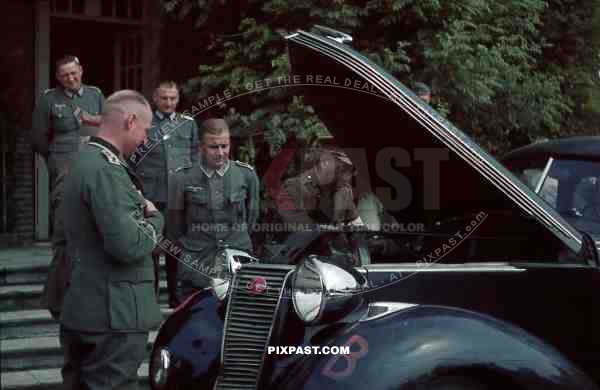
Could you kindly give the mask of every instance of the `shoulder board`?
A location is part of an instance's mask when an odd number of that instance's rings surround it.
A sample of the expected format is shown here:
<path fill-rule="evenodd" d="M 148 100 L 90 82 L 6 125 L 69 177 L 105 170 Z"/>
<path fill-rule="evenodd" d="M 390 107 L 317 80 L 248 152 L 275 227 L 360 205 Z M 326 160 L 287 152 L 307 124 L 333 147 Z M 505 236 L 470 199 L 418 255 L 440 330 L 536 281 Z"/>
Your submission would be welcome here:
<path fill-rule="evenodd" d="M 100 88 L 99 88 L 95 86 L 86 85 L 86 87 L 90 89 L 95 91 L 96 92 L 101 95 L 103 95 L 103 94 Z"/>
<path fill-rule="evenodd" d="M 119 158 L 113 153 L 107 150 L 103 149 L 101 149 L 101 154 L 106 158 L 109 163 L 116 165 L 121 165 L 121 162 Z"/>
<path fill-rule="evenodd" d="M 51 92 L 54 91 L 54 88 L 52 88 L 44 90 L 43 95 L 46 95 Z"/>
<path fill-rule="evenodd" d="M 180 114 L 181 118 L 193 121 L 194 119 L 191 117 L 186 115 Z"/>
<path fill-rule="evenodd" d="M 239 160 L 234 160 L 234 163 L 239 166 L 244 167 L 251 170 L 254 170 L 254 168 L 250 165 L 244 162 L 238 161 Z"/>
<path fill-rule="evenodd" d="M 127 168 L 127 167 L 126 163 L 121 160 L 117 155 L 105 146 L 98 143 L 92 141 L 88 143 L 88 146 L 92 146 L 97 148 L 100 149 L 102 155 L 106 158 L 109 163 Z"/>

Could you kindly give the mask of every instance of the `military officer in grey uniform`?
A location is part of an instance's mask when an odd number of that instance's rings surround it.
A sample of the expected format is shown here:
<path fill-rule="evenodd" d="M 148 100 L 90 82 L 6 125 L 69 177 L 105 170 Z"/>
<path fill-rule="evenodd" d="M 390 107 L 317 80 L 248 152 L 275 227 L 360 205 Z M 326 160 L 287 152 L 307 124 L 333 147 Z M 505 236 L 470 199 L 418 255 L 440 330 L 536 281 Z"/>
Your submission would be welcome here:
<path fill-rule="evenodd" d="M 317 152 L 317 156 L 314 165 L 297 176 L 287 179 L 278 193 L 277 200 L 278 211 L 283 221 L 289 224 L 362 224 L 354 200 L 351 182 L 354 171 L 353 164 L 346 154 L 337 150 L 322 149 Z"/>
<path fill-rule="evenodd" d="M 56 77 L 60 84 L 57 88 L 46 90 L 39 99 L 33 114 L 31 141 L 33 150 L 45 158 L 49 172 L 53 257 L 42 299 L 42 305 L 48 308 L 55 318 L 59 315 L 65 288 L 68 282 L 70 268 L 68 259 L 64 255 L 64 236 L 62 232 L 62 221 L 57 212 L 63 197 L 63 180 L 74 156 L 83 142 L 96 132 L 101 120 L 100 114 L 104 101 L 103 93 L 96 87 L 82 84 L 83 69 L 76 56 L 65 56 L 56 62 Z"/>
<path fill-rule="evenodd" d="M 209 119 L 201 125 L 200 161 L 186 174 L 177 176 L 176 185 L 172 188 L 174 192 L 173 203 L 169 205 L 171 217 L 168 224 L 173 223 L 172 231 L 182 250 L 179 257 L 178 274 L 178 294 L 180 301 L 196 290 L 210 286 L 211 278 L 215 276 L 210 269 L 214 254 L 219 247 L 224 245 L 252 252 L 253 248 L 251 234 L 259 213 L 259 184 L 255 171 L 250 165 L 229 159 L 230 145 L 230 132 L 227 123 L 222 119 Z"/>
<path fill-rule="evenodd" d="M 147 137 L 147 132 L 151 125 L 152 111 L 146 99 L 135 91 L 124 90 L 114 93 L 106 101 L 100 130 L 75 158 L 65 182 L 65 203 L 70 206 L 62 209 L 68 254 L 73 263 L 71 283 L 65 297 L 61 319 L 60 337 L 64 350 L 63 383 L 67 389 L 124 389 L 137 387 L 137 371 L 146 355 L 149 330 L 159 325 L 162 317 L 154 288 L 154 274 L 151 253 L 155 247 L 158 234 L 163 228 L 164 218 L 154 205 L 144 198 L 132 180 L 135 175 L 129 168 L 125 161 Z"/>
<path fill-rule="evenodd" d="M 414 86 L 414 90 L 418 97 L 422 99 L 424 101 L 429 104 L 431 101 L 431 88 L 426 84 L 421 82 L 417 82 Z"/>
<path fill-rule="evenodd" d="M 130 162 L 142 180 L 144 196 L 153 202 L 165 216 L 168 197 L 168 188 L 172 187 L 172 179 L 174 174 L 189 169 L 197 158 L 198 136 L 198 128 L 193 118 L 176 112 L 176 108 L 179 101 L 179 90 L 177 84 L 172 81 L 160 82 L 154 93 L 153 98 L 156 108 L 153 116 L 152 125 L 147 143 L 139 147 L 137 153 L 130 158 Z M 176 294 L 177 270 L 177 258 L 167 253 L 165 255 L 169 303 L 172 308 L 177 304 Z M 156 265 L 161 252 L 159 246 L 153 256 Z M 166 231 L 162 234 L 167 237 L 172 236 Z"/>
<path fill-rule="evenodd" d="M 317 149 L 313 166 L 298 175 L 285 180 L 276 197 L 276 204 L 279 216 L 285 225 L 287 233 L 291 233 L 284 238 L 283 248 L 292 247 L 298 242 L 302 242 L 314 235 L 317 226 L 332 225 L 336 227 L 353 226 L 362 226 L 363 222 L 355 205 L 351 179 L 354 175 L 354 167 L 348 156 L 343 151 L 328 149 Z M 332 254 L 346 253 L 351 246 L 348 235 L 338 234 L 334 236 L 326 235 L 319 239 L 324 250 L 328 248 Z M 276 262 L 288 260 L 280 257 L 272 260 Z M 351 259 L 350 255 L 344 258 Z"/>

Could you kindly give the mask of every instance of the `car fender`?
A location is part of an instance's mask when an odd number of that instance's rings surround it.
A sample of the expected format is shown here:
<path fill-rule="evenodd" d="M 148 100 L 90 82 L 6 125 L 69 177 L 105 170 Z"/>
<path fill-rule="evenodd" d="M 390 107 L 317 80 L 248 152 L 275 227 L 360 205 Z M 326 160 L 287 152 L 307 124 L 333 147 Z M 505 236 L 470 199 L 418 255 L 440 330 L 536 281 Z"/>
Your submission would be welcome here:
<path fill-rule="evenodd" d="M 217 298 L 210 290 L 204 290 L 192 296 L 178 307 L 160 327 L 152 351 L 152 358 L 156 355 L 158 349 L 164 347 L 168 349 L 172 356 L 171 361 L 174 368 L 171 376 L 179 383 L 213 383 L 216 377 L 220 360 L 224 321 L 225 303 Z"/>
<path fill-rule="evenodd" d="M 454 375 L 464 375 L 495 386 L 505 381 L 503 388 L 528 389 L 579 389 L 597 389 L 590 379 L 552 347 L 521 329 L 488 316 L 464 310 L 435 306 L 416 306 L 384 316 L 363 320 L 351 326 L 342 328 L 327 339 L 326 346 L 350 346 L 350 355 L 307 354 L 300 357 L 280 356 L 275 365 L 286 369 L 275 369 L 269 387 L 281 389 L 366 389 L 372 390 L 419 386 L 439 377 Z M 284 364 L 286 359 L 295 359 L 294 364 Z"/>

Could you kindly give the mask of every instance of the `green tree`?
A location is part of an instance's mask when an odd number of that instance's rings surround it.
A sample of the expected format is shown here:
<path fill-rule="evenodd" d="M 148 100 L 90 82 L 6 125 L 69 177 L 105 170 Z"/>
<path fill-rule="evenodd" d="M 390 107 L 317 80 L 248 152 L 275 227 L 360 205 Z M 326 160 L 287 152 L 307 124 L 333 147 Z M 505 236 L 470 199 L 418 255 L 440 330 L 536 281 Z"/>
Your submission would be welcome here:
<path fill-rule="evenodd" d="M 435 107 L 445 112 L 449 119 L 494 153 L 502 153 L 513 147 L 540 137 L 550 137 L 577 132 L 593 123 L 594 116 L 590 109 L 598 58 L 594 19 L 598 0 L 567 0 L 458 0 L 450 1 L 428 0 L 371 0 L 366 2 L 338 0 L 281 0 L 259 1 L 172 0 L 164 2 L 166 10 L 181 19 L 193 18 L 206 52 L 213 62 L 198 65 L 199 74 L 187 83 L 186 90 L 200 99 L 228 89 L 234 97 L 243 94 L 257 81 L 290 75 L 283 36 L 298 29 L 317 24 L 326 25 L 351 34 L 355 38 L 354 45 L 409 86 L 415 81 L 425 81 L 433 86 Z M 326 129 L 292 87 L 267 89 L 257 93 L 248 93 L 221 105 L 222 114 L 227 115 L 246 143 L 242 149 L 246 160 L 252 161 L 256 148 L 253 141 L 262 136 L 276 150 L 292 132 L 301 138 L 327 133 Z"/>
<path fill-rule="evenodd" d="M 579 133 L 597 133 L 600 116 L 600 95 L 597 91 L 599 78 L 597 73 L 600 69 L 599 47 L 600 43 L 600 0 L 551 0 L 544 15 L 542 33 L 548 43 L 544 49 L 544 62 L 546 71 L 556 74 L 561 80 L 561 87 L 563 94 L 567 97 L 572 108 L 571 113 L 563 118 L 563 125 L 559 134 L 564 135 Z"/>

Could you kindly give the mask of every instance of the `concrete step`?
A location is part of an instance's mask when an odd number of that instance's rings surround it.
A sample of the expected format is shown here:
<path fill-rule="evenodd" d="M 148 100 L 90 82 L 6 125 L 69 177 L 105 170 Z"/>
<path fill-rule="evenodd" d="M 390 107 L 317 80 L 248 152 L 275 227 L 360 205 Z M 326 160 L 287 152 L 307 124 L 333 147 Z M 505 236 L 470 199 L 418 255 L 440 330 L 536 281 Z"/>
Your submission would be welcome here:
<path fill-rule="evenodd" d="M 47 336 L 43 337 L 21 338 L 4 340 L 0 341 L 0 349 L 1 353 L 0 360 L 3 372 L 16 371 L 26 371 L 61 367 L 63 363 L 63 354 L 60 345 L 58 336 Z M 154 341 L 156 337 L 157 331 L 151 331 L 149 337 L 147 350 L 149 356 Z"/>
<path fill-rule="evenodd" d="M 53 319 L 48 310 L 18 310 L 20 311 L 0 312 L 0 340 L 12 338 L 33 337 L 53 335 L 57 335 L 59 326 L 58 322 Z"/>
<path fill-rule="evenodd" d="M 48 310 L 18 310 L 20 311 L 0 312 L 0 340 L 37 337 L 44 336 L 54 336 L 59 334 L 59 324 L 50 314 Z M 161 305 L 161 311 L 165 319 L 173 310 L 166 305 Z"/>
<path fill-rule="evenodd" d="M 41 309 L 39 302 L 43 291 L 43 284 L 21 284 L 19 285 L 10 285 L 0 286 L 0 311 L 30 310 Z M 166 280 L 163 279 L 159 281 L 160 293 L 160 302 L 165 303 L 168 301 Z"/>
<path fill-rule="evenodd" d="M 59 325 L 53 320 L 48 311 L 39 307 L 39 302 L 51 259 L 51 249 L 49 245 L 38 245 L 30 247 L 0 249 L 0 365 L 1 369 L 0 388 L 5 389 L 60 389 L 62 380 L 60 370 L 63 358 L 58 339 Z M 167 299 L 163 260 L 160 283 L 162 310 L 165 317 L 173 311 L 166 306 Z M 146 362 L 139 371 L 142 382 L 147 384 L 148 366 Z M 156 335 L 156 330 L 151 335 L 148 345 L 149 351 Z"/>
<path fill-rule="evenodd" d="M 37 257 L 20 259 L 15 258 L 22 261 L 18 262 L 14 260 L 10 262 L 0 263 L 0 286 L 5 286 L 27 284 L 44 284 L 46 280 L 51 259 L 49 254 L 45 257 Z M 165 280 L 166 274 L 164 258 L 161 258 L 160 265 L 159 276 L 161 280 Z"/>
<path fill-rule="evenodd" d="M 36 246 L 32 247 L 10 248 L 3 248 L 0 252 L 0 285 L 17 284 L 32 284 L 44 282 L 48 267 L 51 261 L 52 253 L 50 246 Z"/>
<path fill-rule="evenodd" d="M 0 382 L 3 390 L 59 390 L 62 386 L 62 379 L 59 367 L 50 369 L 32 370 L 25 371 L 7 372 L 1 372 Z M 140 380 L 140 385 L 147 386 L 148 382 L 148 375 L 149 367 L 148 363 L 143 363 L 138 370 L 138 376 Z"/>
<path fill-rule="evenodd" d="M 4 267 L 0 272 L 0 286 L 11 285 L 45 283 L 46 277 L 48 272 L 49 264 L 30 264 L 16 265 L 12 264 Z"/>
<path fill-rule="evenodd" d="M 49 264 L 26 264 L 22 265 L 14 265 L 6 266 L 0 270 L 0 286 L 6 286 L 26 284 L 45 284 L 48 273 Z M 159 277 L 162 281 L 166 279 L 166 271 L 163 263 L 161 264 L 159 272 Z"/>
<path fill-rule="evenodd" d="M 25 285 L 0 286 L 0 311 L 36 309 L 40 308 L 40 299 L 43 289 L 43 284 L 27 284 Z"/>

